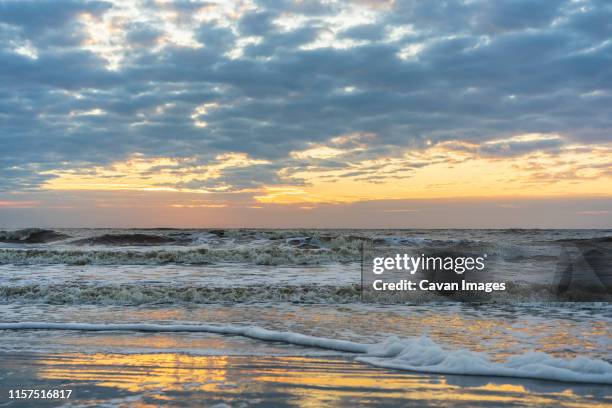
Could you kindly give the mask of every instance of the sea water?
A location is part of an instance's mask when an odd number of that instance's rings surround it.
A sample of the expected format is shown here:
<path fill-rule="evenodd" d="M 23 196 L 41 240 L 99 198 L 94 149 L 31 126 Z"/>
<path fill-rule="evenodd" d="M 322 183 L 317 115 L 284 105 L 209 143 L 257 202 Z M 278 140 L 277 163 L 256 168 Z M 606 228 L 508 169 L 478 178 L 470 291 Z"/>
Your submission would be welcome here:
<path fill-rule="evenodd" d="M 494 376 L 612 385 L 612 308 L 609 303 L 545 303 L 531 301 L 528 292 L 518 302 L 478 304 L 438 302 L 415 305 L 362 303 L 360 295 L 360 252 L 363 241 L 418 249 L 426 244 L 481 245 L 498 256 L 499 273 L 516 285 L 542 280 L 557 264 L 559 255 L 551 244 L 574 240 L 609 239 L 611 230 L 194 230 L 58 229 L 51 232 L 30 231 L 0 232 L 0 352 L 7 353 L 147 353 L 183 353 L 187 355 L 282 356 L 343 356 L 368 365 L 415 372 L 461 375 Z M 216 347 L 209 338 L 227 338 Z"/>

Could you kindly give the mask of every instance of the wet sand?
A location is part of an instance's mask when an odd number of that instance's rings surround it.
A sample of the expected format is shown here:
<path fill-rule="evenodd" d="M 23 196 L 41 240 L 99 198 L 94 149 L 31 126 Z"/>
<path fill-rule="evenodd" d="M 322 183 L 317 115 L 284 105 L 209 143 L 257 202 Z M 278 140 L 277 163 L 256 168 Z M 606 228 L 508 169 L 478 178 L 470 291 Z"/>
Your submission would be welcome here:
<path fill-rule="evenodd" d="M 612 404 L 612 390 L 610 386 L 578 385 L 548 381 L 534 381 L 500 378 L 431 375 L 382 369 L 355 362 L 351 357 L 270 356 L 196 356 L 179 353 L 116 354 L 96 353 L 89 354 L 69 353 L 55 354 L 5 353 L 0 355 L 0 407 L 63 406 L 128 406 L 132 407 L 175 406 L 209 406 L 308 407 L 331 406 L 351 407 L 358 406 L 456 406 L 460 407 L 541 406 L 593 407 Z M 27 400 L 7 399 L 10 388 L 41 389 L 73 389 L 70 400 Z"/>

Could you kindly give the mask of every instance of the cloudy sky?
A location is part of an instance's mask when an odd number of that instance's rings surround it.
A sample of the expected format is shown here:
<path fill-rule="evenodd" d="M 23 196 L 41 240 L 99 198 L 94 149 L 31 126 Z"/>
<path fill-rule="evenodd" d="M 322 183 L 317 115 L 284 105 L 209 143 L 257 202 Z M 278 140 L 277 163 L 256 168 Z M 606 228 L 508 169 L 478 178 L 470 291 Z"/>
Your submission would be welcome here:
<path fill-rule="evenodd" d="M 66 1 L 0 1 L 0 227 L 36 225 L 73 226 L 183 226 L 548 227 L 612 227 L 612 5 L 605 1 L 418 1 L 404 0 Z"/>

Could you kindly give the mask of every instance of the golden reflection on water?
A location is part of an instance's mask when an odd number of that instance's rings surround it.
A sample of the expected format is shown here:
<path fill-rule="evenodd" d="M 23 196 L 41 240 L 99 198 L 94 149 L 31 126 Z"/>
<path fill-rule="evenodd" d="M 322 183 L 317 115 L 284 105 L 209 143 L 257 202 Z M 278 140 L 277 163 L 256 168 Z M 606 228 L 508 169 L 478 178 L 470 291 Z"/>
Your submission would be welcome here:
<path fill-rule="evenodd" d="M 604 321 L 579 322 L 556 318 L 551 320 L 541 319 L 514 318 L 510 319 L 486 317 L 462 312 L 439 313 L 416 307 L 403 309 L 378 311 L 374 310 L 363 311 L 347 308 L 345 314 L 337 307 L 296 308 L 251 307 L 240 309 L 240 322 L 248 321 L 263 327 L 274 329 L 272 322 L 292 322 L 292 331 L 324 337 L 336 337 L 339 328 L 345 328 L 354 333 L 377 333 L 408 337 L 422 332 L 435 341 L 453 348 L 466 348 L 473 351 L 484 352 L 497 351 L 490 357 L 497 361 L 505 360 L 510 354 L 515 354 L 527 343 L 530 350 L 548 353 L 557 357 L 568 358 L 574 357 L 568 350 L 586 349 L 595 351 L 595 357 L 602 358 L 598 353 L 601 348 L 599 337 L 610 337 L 608 323 Z M 183 310 L 173 310 L 172 312 L 151 310 L 135 311 L 134 318 L 144 320 L 189 320 L 225 323 L 233 323 L 236 318 L 236 309 L 221 307 L 209 307 L 190 312 Z M 524 342 L 526 338 L 533 338 L 529 343 Z M 365 341 L 360 337 L 354 341 Z M 380 340 L 373 337 L 372 342 Z M 279 327 L 280 331 L 286 327 Z"/>
<path fill-rule="evenodd" d="M 484 402 L 494 406 L 511 402 L 530 405 L 558 405 L 560 398 L 566 406 L 583 407 L 597 405 L 574 394 L 570 390 L 545 394 L 533 394 L 521 385 L 488 382 L 482 378 L 482 385 L 466 386 L 454 385 L 444 376 L 431 376 L 415 373 L 381 370 L 345 359 L 313 357 L 194 356 L 172 353 L 127 355 L 113 354 L 76 354 L 44 356 L 38 360 L 38 379 L 85 382 L 139 394 L 144 393 L 160 402 L 181 398 L 167 392 L 202 391 L 231 401 L 246 393 L 260 395 L 264 397 L 273 391 L 284 395 L 285 400 L 302 407 L 316 407 L 324 405 L 347 405 L 345 401 L 378 398 L 419 401 L 441 405 L 458 401 L 470 403 Z"/>
<path fill-rule="evenodd" d="M 67 344 L 77 347 L 113 347 L 124 350 L 128 348 L 153 349 L 178 349 L 187 347 L 197 349 L 221 349 L 228 344 L 228 340 L 223 338 L 205 337 L 173 336 L 169 336 L 165 334 L 156 334 L 148 333 L 139 335 L 134 333 L 126 334 L 103 335 L 96 332 L 96 335 L 76 337 L 62 340 Z"/>
<path fill-rule="evenodd" d="M 173 390 L 177 391 L 185 389 L 185 384 L 199 384 L 205 390 L 210 384 L 221 383 L 226 380 L 226 368 L 228 364 L 228 356 L 218 356 L 194 357 L 181 354 L 169 353 L 160 354 L 139 354 L 131 355 L 109 354 L 82 354 L 43 359 L 39 361 L 45 367 L 40 369 L 39 375 L 42 379 L 55 380 L 91 381 L 100 386 L 112 387 L 134 392 L 140 392 L 153 389 Z"/>

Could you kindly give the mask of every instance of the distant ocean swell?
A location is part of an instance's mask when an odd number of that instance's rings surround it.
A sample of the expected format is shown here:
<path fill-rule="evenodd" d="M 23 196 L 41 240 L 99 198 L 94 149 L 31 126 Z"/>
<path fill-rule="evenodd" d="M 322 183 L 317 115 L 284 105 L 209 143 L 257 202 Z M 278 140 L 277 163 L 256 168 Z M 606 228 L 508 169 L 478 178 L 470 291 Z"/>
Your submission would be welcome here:
<path fill-rule="evenodd" d="M 263 243 L 286 244 L 304 249 L 335 248 L 368 241 L 376 245 L 403 246 L 446 245 L 450 244 L 467 245 L 476 245 L 494 241 L 506 241 L 510 238 L 520 237 L 523 242 L 540 243 L 545 242 L 562 244 L 573 243 L 603 242 L 612 243 L 612 230 L 579 230 L 575 232 L 568 230 L 330 230 L 326 229 L 314 230 L 288 229 L 284 230 L 216 229 L 183 230 L 165 229 L 131 230 L 127 229 L 107 230 L 86 229 L 68 230 L 53 230 L 33 228 L 12 231 L 0 230 L 0 243 L 21 244 L 55 244 L 81 246 L 132 246 L 193 245 L 228 242 L 234 244 L 253 242 Z M 443 232 L 444 238 L 440 238 L 439 231 Z"/>
<path fill-rule="evenodd" d="M 242 336 L 258 340 L 279 342 L 308 347 L 314 347 L 351 353 L 364 354 L 356 360 L 381 367 L 425 373 L 509 377 L 579 383 L 612 384 L 612 364 L 602 360 L 580 356 L 570 360 L 556 358 L 544 353 L 531 352 L 511 357 L 503 362 L 492 361 L 488 355 L 465 350 L 447 350 L 425 336 L 402 339 L 395 337 L 390 337 L 378 344 L 366 344 L 337 339 L 310 336 L 297 333 L 268 330 L 253 326 L 215 325 L 206 324 L 196 325 L 123 324 L 53 323 L 37 322 L 21 322 L 17 323 L 0 323 L 0 330 L 65 330 L 88 331 L 133 331 L 156 332 L 202 332 Z"/>
<path fill-rule="evenodd" d="M 204 243 L 213 243 L 228 242 L 235 243 L 256 242 L 285 243 L 293 246 L 314 249 L 322 246 L 333 247 L 342 246 L 347 242 L 357 242 L 368 239 L 367 234 L 360 233 L 350 234 L 343 231 L 286 230 L 152 230 L 136 232 L 128 230 L 115 230 L 111 232 L 101 233 L 96 230 L 78 230 L 71 235 L 66 232 L 33 228 L 12 231 L 0 231 L 0 242 L 16 244 L 38 244 L 55 243 L 82 246 L 88 245 L 107 246 L 145 246 L 168 245 L 196 245 Z M 418 242 L 424 240 L 419 237 Z"/>

